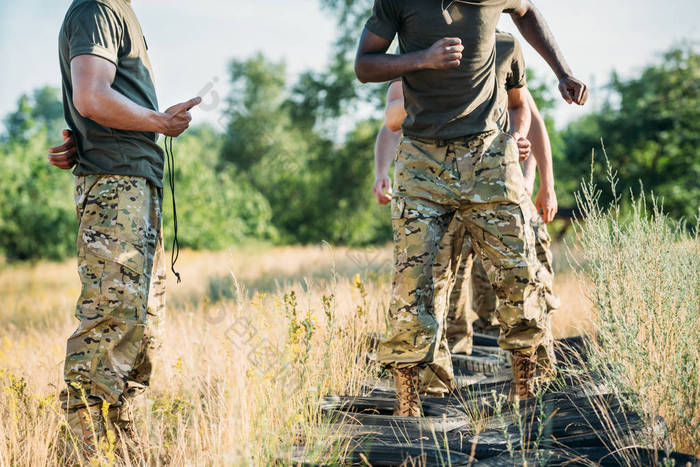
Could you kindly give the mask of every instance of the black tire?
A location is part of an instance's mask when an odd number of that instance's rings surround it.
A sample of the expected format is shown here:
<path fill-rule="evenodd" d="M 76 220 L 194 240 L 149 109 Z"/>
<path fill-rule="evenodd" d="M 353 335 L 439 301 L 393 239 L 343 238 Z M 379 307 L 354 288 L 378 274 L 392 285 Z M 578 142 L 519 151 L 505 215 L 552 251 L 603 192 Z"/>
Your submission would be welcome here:
<path fill-rule="evenodd" d="M 367 396 L 382 397 L 386 397 L 393 398 L 395 394 L 393 379 L 389 378 L 377 378 L 365 381 L 362 387 L 362 393 Z M 470 387 L 486 379 L 488 377 L 481 373 L 475 373 L 455 368 L 454 375 L 454 383 L 457 390 Z"/>
<path fill-rule="evenodd" d="M 562 450 L 552 450 L 538 449 L 540 450 L 518 451 L 503 453 L 497 456 L 481 460 L 472 465 L 476 467 L 515 467 L 539 465 L 553 466 L 585 466 L 589 467 L 591 463 L 579 458 L 575 455 Z"/>
<path fill-rule="evenodd" d="M 480 373 L 476 374 L 467 371 L 463 373 L 457 368 L 455 368 L 455 387 L 457 390 L 470 387 L 488 378 L 484 374 Z"/>
<path fill-rule="evenodd" d="M 483 459 L 472 465 L 480 467 L 508 467 L 530 465 L 565 466 L 586 466 L 597 465 L 607 467 L 616 467 L 624 465 L 646 465 L 650 466 L 663 465 L 665 459 L 674 461 L 677 467 L 700 467 L 700 459 L 689 455 L 678 453 L 666 453 L 662 451 L 640 448 L 632 448 L 624 450 L 610 450 L 602 448 L 585 448 L 576 450 L 564 449 L 543 449 L 535 451 L 503 453 L 495 457 Z"/>
<path fill-rule="evenodd" d="M 469 422 L 467 416 L 455 407 L 448 404 L 444 404 L 427 401 L 422 401 L 423 417 L 398 417 L 392 415 L 396 398 L 344 396 L 329 396 L 323 398 L 320 406 L 321 412 L 329 418 L 331 423 L 341 423 L 353 425 L 359 425 L 365 428 L 384 427 L 412 432 L 448 432 L 466 426 Z"/>
<path fill-rule="evenodd" d="M 500 357 L 504 358 L 510 361 L 511 357 L 511 352 L 503 349 L 500 347 L 476 345 L 472 345 L 472 355 L 496 355 Z"/>
<path fill-rule="evenodd" d="M 507 395 L 510 389 L 510 385 L 512 378 L 511 370 L 507 368 L 496 374 L 489 375 L 485 378 L 464 388 L 458 389 L 455 397 L 462 400 L 467 400 L 477 398 L 486 398 L 491 399 L 492 392 L 499 394 L 503 394 Z"/>
<path fill-rule="evenodd" d="M 452 355 L 453 368 L 460 368 L 475 373 L 494 374 L 502 372 L 509 368 L 509 361 L 495 354 L 488 354 L 475 352 L 471 355 L 466 355 L 456 354 Z"/>
<path fill-rule="evenodd" d="M 353 465 L 364 466 L 369 465 L 381 467 L 413 465 L 434 466 L 469 466 L 475 461 L 472 457 L 460 452 L 455 452 L 433 446 L 429 440 L 420 441 L 415 444 L 368 437 L 367 439 L 351 440 L 347 446 L 348 452 L 328 460 L 314 461 L 302 454 L 296 454 L 286 461 L 280 460 L 286 465 L 312 467 L 331 465 Z"/>
<path fill-rule="evenodd" d="M 674 461 L 676 467 L 700 467 L 700 459 L 691 455 L 673 452 L 667 453 L 661 450 L 640 448 L 632 448 L 624 450 L 612 450 L 604 448 L 580 448 L 570 451 L 574 454 L 587 458 L 593 462 L 602 466 L 610 467 L 634 463 L 636 465 L 664 465 L 664 460 Z"/>
<path fill-rule="evenodd" d="M 473 338 L 473 345 L 483 346 L 490 347 L 498 347 L 498 337 L 480 333 L 474 331 Z"/>
<path fill-rule="evenodd" d="M 662 419 L 658 418 L 650 427 L 635 413 L 626 412 L 617 398 L 609 397 L 593 402 L 587 398 L 575 399 L 566 399 L 566 395 L 559 393 L 535 403 L 531 401 L 521 406 L 519 417 L 521 421 L 518 427 L 512 406 L 505 405 L 498 416 L 494 415 L 493 403 L 486 398 L 476 399 L 473 403 L 467 402 L 469 410 L 489 416 L 483 420 L 484 431 L 476 438 L 468 429 L 457 430 L 449 435 L 454 439 L 460 441 L 463 447 L 452 447 L 474 455 L 478 459 L 498 455 L 507 448 L 506 437 L 515 449 L 533 447 L 536 440 L 541 448 L 561 448 L 596 447 L 632 445 L 649 447 L 666 437 L 666 429 Z M 595 410 L 601 404 L 605 406 L 606 416 L 601 418 Z M 521 446 L 521 442 L 526 442 L 526 446 Z"/>

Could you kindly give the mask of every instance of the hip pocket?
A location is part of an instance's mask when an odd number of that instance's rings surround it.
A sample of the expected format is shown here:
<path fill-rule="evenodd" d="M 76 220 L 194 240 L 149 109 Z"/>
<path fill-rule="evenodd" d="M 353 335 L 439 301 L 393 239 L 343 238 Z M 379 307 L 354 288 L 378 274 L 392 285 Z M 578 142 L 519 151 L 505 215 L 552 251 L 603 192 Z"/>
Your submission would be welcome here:
<path fill-rule="evenodd" d="M 106 315 L 145 323 L 148 292 L 148 281 L 146 253 L 143 249 L 114 237 L 110 234 L 89 229 L 84 229 L 79 233 L 78 246 L 81 268 L 81 281 L 83 285 L 83 296 L 91 295 L 96 305 L 95 312 L 100 315 Z"/>
<path fill-rule="evenodd" d="M 506 202 L 519 203 L 525 194 L 523 173 L 520 167 L 517 145 L 513 137 L 505 133 L 499 133 L 495 137 L 484 154 L 476 164 L 474 171 L 475 194 L 479 197 L 481 202 Z"/>

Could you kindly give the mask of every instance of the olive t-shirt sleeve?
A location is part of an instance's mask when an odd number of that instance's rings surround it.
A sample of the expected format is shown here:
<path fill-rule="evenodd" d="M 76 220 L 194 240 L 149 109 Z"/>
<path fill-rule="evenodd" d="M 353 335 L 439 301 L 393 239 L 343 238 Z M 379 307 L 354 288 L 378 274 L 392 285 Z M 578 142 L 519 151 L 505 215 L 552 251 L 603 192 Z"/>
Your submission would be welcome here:
<path fill-rule="evenodd" d="M 512 57 L 511 67 L 507 76 L 505 87 L 508 90 L 516 88 L 520 88 L 526 85 L 526 72 L 524 59 L 521 47 L 517 39 L 514 43 L 514 47 Z"/>
<path fill-rule="evenodd" d="M 70 60 L 79 55 L 93 55 L 101 57 L 117 65 L 119 53 L 119 46 L 123 31 L 123 25 L 119 18 L 113 10 L 103 4 L 95 2 L 89 2 L 75 9 L 66 23 L 66 30 L 69 48 L 69 54 Z"/>
<path fill-rule="evenodd" d="M 365 26 L 367 30 L 387 40 L 391 41 L 399 31 L 399 11 L 398 2 L 403 0 L 375 0 L 372 17 L 370 17 Z"/>

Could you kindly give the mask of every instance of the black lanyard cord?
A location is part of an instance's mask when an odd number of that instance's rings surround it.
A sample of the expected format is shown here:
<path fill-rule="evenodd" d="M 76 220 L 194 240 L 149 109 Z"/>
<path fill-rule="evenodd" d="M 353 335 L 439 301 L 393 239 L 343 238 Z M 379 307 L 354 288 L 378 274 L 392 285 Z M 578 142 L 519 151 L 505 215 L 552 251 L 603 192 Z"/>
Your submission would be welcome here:
<path fill-rule="evenodd" d="M 174 268 L 180 254 L 180 246 L 178 238 L 178 227 L 175 192 L 174 167 L 173 138 L 165 136 L 164 145 L 168 174 L 169 185 L 171 190 L 172 198 L 174 232 L 171 254 L 171 270 L 175 275 L 179 284 L 181 281 L 180 275 Z"/>

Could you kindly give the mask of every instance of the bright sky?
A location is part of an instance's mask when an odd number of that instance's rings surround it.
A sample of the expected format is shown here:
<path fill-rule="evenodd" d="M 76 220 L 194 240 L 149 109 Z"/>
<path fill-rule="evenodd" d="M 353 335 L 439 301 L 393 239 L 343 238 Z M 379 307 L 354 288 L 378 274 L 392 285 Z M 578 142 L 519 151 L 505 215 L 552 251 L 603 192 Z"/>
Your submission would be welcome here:
<path fill-rule="evenodd" d="M 334 38 L 334 18 L 321 12 L 318 0 L 268 0 L 263 2 L 236 0 L 132 0 L 149 44 L 160 102 L 163 108 L 197 94 L 206 87 L 222 97 L 227 93 L 228 64 L 232 58 L 244 58 L 259 50 L 271 58 L 285 60 L 292 75 L 309 68 L 322 69 L 329 55 L 330 45 Z M 683 40 L 700 41 L 700 0 L 672 0 L 660 3 L 655 0 L 536 0 L 537 5 L 546 17 L 575 74 L 590 83 L 594 89 L 606 83 L 612 70 L 630 77 L 669 47 Z M 20 94 L 46 84 L 60 86 L 57 52 L 57 34 L 70 0 L 0 0 L 0 61 L 3 65 L 0 75 L 0 119 L 14 108 Z M 215 106 L 211 92 L 205 100 L 206 107 L 195 112 L 194 118 L 216 122 L 221 106 Z M 531 48 L 525 46 L 525 55 L 528 65 L 544 76 L 552 77 L 546 65 Z M 562 123 L 581 114 L 581 110 L 561 105 L 556 114 Z M 592 92 L 591 109 L 601 103 L 605 92 Z M 515 29 L 505 15 L 499 27 L 511 31 Z"/>

